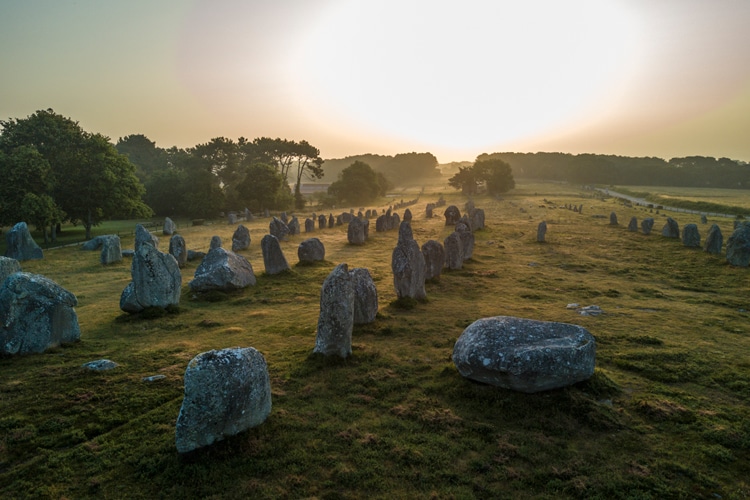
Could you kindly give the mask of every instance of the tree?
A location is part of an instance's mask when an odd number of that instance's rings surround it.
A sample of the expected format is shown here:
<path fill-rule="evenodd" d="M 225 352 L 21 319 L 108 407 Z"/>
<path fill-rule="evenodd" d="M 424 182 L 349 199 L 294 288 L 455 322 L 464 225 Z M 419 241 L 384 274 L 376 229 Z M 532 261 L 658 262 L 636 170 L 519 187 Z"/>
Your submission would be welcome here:
<path fill-rule="evenodd" d="M 384 195 L 389 187 L 388 180 L 381 174 L 377 173 L 367 164 L 361 161 L 357 161 L 339 173 L 339 179 L 330 185 L 328 189 L 328 194 L 334 197 L 341 203 L 351 205 L 365 205 Z"/>
<path fill-rule="evenodd" d="M 476 194 L 478 187 L 478 182 L 476 172 L 472 166 L 470 167 L 459 167 L 459 171 L 450 178 L 449 177 L 448 184 L 456 189 L 461 189 L 462 193 L 466 195 L 471 195 Z"/>
<path fill-rule="evenodd" d="M 515 183 L 510 165 L 504 161 L 499 159 L 489 159 L 491 160 L 478 161 L 473 165 L 477 178 L 484 182 L 489 195 L 495 195 L 507 192 L 515 187 Z"/>
<path fill-rule="evenodd" d="M 49 206 L 49 199 L 43 198 L 40 194 L 48 195 L 72 223 L 82 223 L 86 229 L 86 237 L 91 238 L 91 227 L 110 217 L 123 216 L 149 217 L 152 212 L 141 200 L 144 190 L 142 185 L 135 175 L 135 166 L 124 156 L 120 154 L 105 136 L 85 132 L 76 122 L 55 113 L 52 109 L 38 111 L 25 119 L 13 119 L 0 122 L 3 128 L 0 138 L 0 150 L 6 155 L 22 146 L 33 147 L 49 165 L 51 173 L 51 188 L 49 193 L 34 193 L 38 199 L 28 198 L 26 205 L 29 209 Z"/>
<path fill-rule="evenodd" d="M 132 134 L 123 138 L 119 138 L 115 147 L 120 154 L 126 155 L 131 162 L 136 166 L 136 174 L 141 181 L 145 184 L 155 173 L 168 168 L 168 158 L 167 153 L 164 149 L 157 147 L 155 143 L 142 134 Z"/>
<path fill-rule="evenodd" d="M 294 149 L 296 153 L 296 174 L 295 191 L 294 195 L 295 199 L 295 208 L 299 209 L 303 209 L 305 205 L 305 201 L 301 193 L 301 183 L 303 176 L 311 180 L 314 178 L 318 179 L 322 178 L 324 174 L 322 166 L 323 162 L 319 150 L 304 140 L 296 144 Z"/>
<path fill-rule="evenodd" d="M 245 179 L 237 187 L 238 192 L 247 207 L 253 211 L 261 211 L 267 208 L 272 209 L 282 207 L 287 205 L 289 201 L 289 188 L 281 174 L 273 167 L 269 165 L 261 163 L 257 163 L 248 167 Z"/>

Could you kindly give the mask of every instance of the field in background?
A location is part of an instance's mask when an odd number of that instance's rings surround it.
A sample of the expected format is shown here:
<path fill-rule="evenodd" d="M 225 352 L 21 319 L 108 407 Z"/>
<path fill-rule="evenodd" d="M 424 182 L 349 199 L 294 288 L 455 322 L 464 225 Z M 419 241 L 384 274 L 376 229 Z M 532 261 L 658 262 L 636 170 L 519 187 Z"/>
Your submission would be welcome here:
<path fill-rule="evenodd" d="M 750 214 L 750 190 L 707 188 L 687 188 L 652 186 L 612 186 L 614 191 L 646 199 L 655 204 L 709 212 L 740 214 L 746 217 Z"/>
<path fill-rule="evenodd" d="M 72 247 L 45 251 L 45 260 L 22 262 L 23 270 L 46 275 L 77 295 L 82 342 L 41 355 L 0 359 L 0 493 L 5 498 L 165 497 L 340 498 L 578 498 L 745 498 L 750 496 L 750 375 L 748 323 L 750 277 L 748 269 L 732 268 L 722 259 L 659 236 L 667 214 L 681 224 L 698 223 L 703 238 L 711 222 L 720 225 L 726 241 L 732 230 L 732 219 L 710 218 L 706 226 L 695 215 L 659 213 L 591 197 L 593 193 L 558 184 L 523 184 L 499 200 L 479 196 L 474 203 L 486 211 L 487 229 L 477 232 L 474 259 L 426 287 L 429 300 L 410 309 L 396 308 L 390 261 L 398 232 L 376 233 L 372 221 L 369 241 L 360 248 L 346 244 L 346 226 L 293 237 L 281 245 L 293 269 L 288 275 L 264 276 L 259 242 L 268 229 L 268 218 L 250 222 L 252 248 L 240 253 L 251 261 L 259 283 L 241 292 L 194 297 L 186 287 L 197 264 L 185 268 L 180 313 L 150 319 L 125 315 L 118 309 L 120 293 L 130 280 L 129 261 L 102 268 L 97 254 Z M 455 339 L 476 318 L 504 315 L 580 324 L 597 339 L 597 371 L 591 380 L 563 390 L 527 395 L 473 383 L 459 376 L 450 359 Z M 189 360 L 202 351 L 234 346 L 254 346 L 266 356 L 272 380 L 273 410 L 265 424 L 183 458 L 176 453 L 173 430 L 182 399 L 182 376 Z M 312 356 L 321 283 L 336 264 L 369 268 L 379 290 L 380 310 L 376 323 L 355 329 L 353 355 L 343 362 Z M 414 238 L 421 244 L 430 239 L 443 240 L 450 232 L 441 216 L 425 220 L 424 205 L 438 198 L 437 188 L 426 191 L 412 209 Z M 207 250 L 212 235 L 220 235 L 228 248 L 235 225 L 219 224 L 177 228 L 192 249 Z M 297 244 L 309 235 L 320 238 L 326 246 L 325 264 L 295 267 Z M 657 218 L 652 236 L 628 232 L 626 226 L 631 216 Z M 80 368 L 81 363 L 105 357 L 121 365 L 111 372 L 92 373 Z M 606 314 L 584 318 L 566 305 L 599 305 Z M 547 244 L 536 243 L 536 226 L 547 220 Z M 446 199 L 462 208 L 466 199 L 444 189 Z M 148 384 L 142 377 L 163 373 L 167 378 Z M 568 204 L 585 206 L 581 214 L 558 207 Z M 621 225 L 609 226 L 609 212 L 616 211 Z M 417 191 L 398 193 L 405 199 L 416 197 Z M 132 237 L 123 236 L 124 247 L 132 247 Z"/>

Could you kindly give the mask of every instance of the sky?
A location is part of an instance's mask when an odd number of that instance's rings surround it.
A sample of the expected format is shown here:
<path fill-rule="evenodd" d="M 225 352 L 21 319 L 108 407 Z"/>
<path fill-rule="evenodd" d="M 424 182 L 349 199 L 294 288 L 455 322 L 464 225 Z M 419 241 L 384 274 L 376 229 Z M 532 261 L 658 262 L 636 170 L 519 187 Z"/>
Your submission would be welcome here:
<path fill-rule="evenodd" d="M 744 0 L 385 0 L 25 0 L 0 0 L 0 120 L 23 118 L 48 107 L 78 122 L 87 131 L 105 134 L 114 141 L 131 134 L 144 134 L 161 147 L 191 147 L 217 137 L 278 137 L 312 143 L 326 159 L 368 153 L 432 152 L 440 162 L 472 161 L 481 153 L 550 151 L 662 157 L 704 155 L 750 161 L 750 2 Z"/>

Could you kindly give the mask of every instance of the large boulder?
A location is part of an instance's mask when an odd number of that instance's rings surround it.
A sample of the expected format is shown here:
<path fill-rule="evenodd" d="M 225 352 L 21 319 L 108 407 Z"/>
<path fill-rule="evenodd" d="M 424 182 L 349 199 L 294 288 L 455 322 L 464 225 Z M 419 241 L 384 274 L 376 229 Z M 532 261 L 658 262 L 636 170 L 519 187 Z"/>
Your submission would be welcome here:
<path fill-rule="evenodd" d="M 298 247 L 298 258 L 300 262 L 309 263 L 319 261 L 323 261 L 325 258 L 325 248 L 322 242 L 317 238 L 308 238 L 300 243 Z"/>
<path fill-rule="evenodd" d="M 435 240 L 429 240 L 421 246 L 421 250 L 425 260 L 425 280 L 439 279 L 445 263 L 445 251 L 443 245 L 439 242 Z"/>
<path fill-rule="evenodd" d="M 37 260 L 43 258 L 43 251 L 36 243 L 32 237 L 26 223 L 24 222 L 19 222 L 12 227 L 6 234 L 6 242 L 7 246 L 5 256 L 19 261 L 30 260 Z"/>
<path fill-rule="evenodd" d="M 670 217 L 668 217 L 666 222 L 662 229 L 662 236 L 669 238 L 680 238 L 680 232 L 678 223 Z"/>
<path fill-rule="evenodd" d="M 418 244 L 413 238 L 410 222 L 402 222 L 399 228 L 399 237 L 398 242 L 392 253 L 392 268 L 394 284 L 398 298 L 410 298 L 421 300 L 426 298 L 425 283 L 425 259 Z"/>
<path fill-rule="evenodd" d="M 283 253 L 278 239 L 274 236 L 269 234 L 264 236 L 261 241 L 261 247 L 264 263 L 265 273 L 269 275 L 279 274 L 290 269 L 289 265 Z"/>
<path fill-rule="evenodd" d="M 7 277 L 0 286 L 0 354 L 16 354 L 39 353 L 63 343 L 70 343 L 80 340 L 80 329 L 74 308 L 77 304 L 76 296 L 45 276 L 21 272 L 17 272 Z"/>
<path fill-rule="evenodd" d="M 371 323 L 375 321 L 378 310 L 378 298 L 376 286 L 368 269 L 364 268 L 353 268 L 349 273 L 351 277 L 354 290 L 354 315 L 353 322 L 355 325 Z"/>
<path fill-rule="evenodd" d="M 237 252 L 249 248 L 251 241 L 250 233 L 248 228 L 243 225 L 239 225 L 233 234 L 232 241 L 232 252 Z"/>
<path fill-rule="evenodd" d="M 726 258 L 730 265 L 740 267 L 748 267 L 750 260 L 750 223 L 740 223 L 737 227 L 727 241 L 726 250 Z"/>
<path fill-rule="evenodd" d="M 118 235 L 107 235 L 102 238 L 102 242 L 100 256 L 100 261 L 102 265 L 106 265 L 119 262 L 123 259 L 120 239 Z"/>
<path fill-rule="evenodd" d="M 314 352 L 328 356 L 335 355 L 345 359 L 352 353 L 351 343 L 354 319 L 354 285 L 346 263 L 341 263 L 328 276 L 322 285 L 320 303 L 320 308 Z"/>
<path fill-rule="evenodd" d="M 189 259 L 189 253 L 186 247 L 186 243 L 183 237 L 179 234 L 175 234 L 170 238 L 169 247 L 169 254 L 173 256 L 176 260 L 178 264 L 178 267 L 183 268 L 186 264 Z"/>
<path fill-rule="evenodd" d="M 209 251 L 197 268 L 193 279 L 188 284 L 191 290 L 197 292 L 204 292 L 214 290 L 222 290 L 226 291 L 244 288 L 256 284 L 256 279 L 251 264 L 242 256 L 221 248 L 217 248 Z"/>
<path fill-rule="evenodd" d="M 707 234 L 707 235 L 704 247 L 704 251 L 713 254 L 718 255 L 722 253 L 723 241 L 723 236 L 721 230 L 717 224 L 712 224 Z"/>
<path fill-rule="evenodd" d="M 16 259 L 0 256 L 0 285 L 1 287 L 6 278 L 12 274 L 23 271 L 20 264 Z"/>
<path fill-rule="evenodd" d="M 270 380 L 267 364 L 262 354 L 252 347 L 244 348 L 237 347 L 201 353 L 191 360 L 185 372 L 184 381 L 184 398 L 177 420 L 175 432 L 176 449 L 180 453 L 186 453 L 221 440 L 263 423 L 270 413 L 272 404 Z"/>
<path fill-rule="evenodd" d="M 696 224 L 686 224 L 683 229 L 682 241 L 684 246 L 694 248 L 700 248 L 700 235 Z"/>
<path fill-rule="evenodd" d="M 595 339 L 584 327 L 564 323 L 540 321 L 506 316 L 497 316 L 478 320 L 466 328 L 455 344 L 453 352 L 453 361 L 461 375 L 472 380 L 527 393 L 533 393 L 567 386 L 590 378 L 594 372 L 595 362 Z"/>
<path fill-rule="evenodd" d="M 136 245 L 131 268 L 132 281 L 121 294 L 120 307 L 124 312 L 136 313 L 151 307 L 165 308 L 178 305 L 181 291 L 181 276 L 179 266 L 175 258 L 171 255 L 160 252 L 151 243 L 145 242 Z"/>

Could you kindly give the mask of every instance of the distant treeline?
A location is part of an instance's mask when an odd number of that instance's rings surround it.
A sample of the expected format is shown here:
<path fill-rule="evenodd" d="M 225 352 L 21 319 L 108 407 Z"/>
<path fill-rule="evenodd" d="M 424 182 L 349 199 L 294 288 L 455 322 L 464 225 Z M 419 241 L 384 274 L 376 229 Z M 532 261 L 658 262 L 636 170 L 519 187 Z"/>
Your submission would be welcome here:
<path fill-rule="evenodd" d="M 412 183 L 419 183 L 421 179 L 436 177 L 440 176 L 437 157 L 430 153 L 422 153 L 410 152 L 393 156 L 372 154 L 366 154 L 346 157 L 339 159 L 328 159 L 324 161 L 323 166 L 327 182 L 331 182 L 337 179 L 340 172 L 358 161 L 367 164 L 376 172 L 382 173 L 389 181 L 400 186 Z"/>
<path fill-rule="evenodd" d="M 672 186 L 680 187 L 704 187 L 746 189 L 750 188 L 750 165 L 746 162 L 723 158 L 696 156 L 673 158 L 667 161 L 657 157 L 631 157 L 611 155 L 554 153 L 502 153 L 482 154 L 476 159 L 481 160 L 495 158 L 502 159 L 511 165 L 514 178 L 561 181 L 585 184 Z"/>

